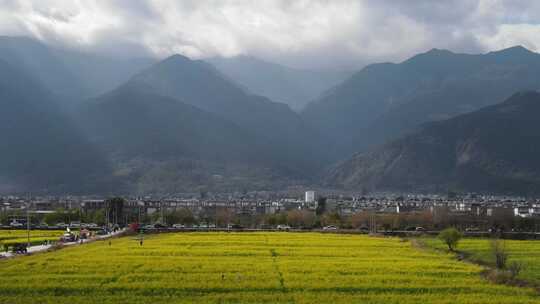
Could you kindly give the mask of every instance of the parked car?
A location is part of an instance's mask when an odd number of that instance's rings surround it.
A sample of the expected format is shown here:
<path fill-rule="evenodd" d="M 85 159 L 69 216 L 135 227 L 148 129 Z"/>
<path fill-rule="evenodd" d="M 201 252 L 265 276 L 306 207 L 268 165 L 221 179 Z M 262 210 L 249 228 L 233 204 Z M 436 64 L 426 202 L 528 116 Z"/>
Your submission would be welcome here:
<path fill-rule="evenodd" d="M 292 228 L 290 226 L 286 225 L 277 225 L 277 230 L 284 231 L 288 231 Z"/>
<path fill-rule="evenodd" d="M 102 230 L 98 230 L 96 233 L 96 234 L 101 236 L 109 234 L 107 233 L 109 232 L 105 229 L 100 229 Z"/>
<path fill-rule="evenodd" d="M 156 227 L 153 225 L 149 224 L 142 227 L 144 229 L 153 229 Z"/>
<path fill-rule="evenodd" d="M 76 237 L 73 233 L 69 232 L 65 232 L 67 233 L 64 233 L 60 240 L 60 241 L 65 243 L 70 242 L 74 242 L 76 241 Z"/>
<path fill-rule="evenodd" d="M 62 229 L 67 228 L 67 224 L 66 224 L 63 222 L 59 222 L 58 224 L 57 222 L 55 226 Z"/>
<path fill-rule="evenodd" d="M 338 228 L 336 226 L 331 225 L 323 227 L 323 230 L 337 230 Z"/>
<path fill-rule="evenodd" d="M 182 229 L 185 228 L 185 225 L 183 224 L 173 224 L 172 228 L 178 229 Z"/>
<path fill-rule="evenodd" d="M 17 243 L 13 245 L 12 250 L 13 253 L 22 254 L 26 254 L 27 252 L 27 244 L 23 243 Z"/>
<path fill-rule="evenodd" d="M 80 228 L 81 226 L 81 222 L 79 221 L 72 221 L 69 226 L 69 227 L 76 228 Z"/>
<path fill-rule="evenodd" d="M 229 229 L 243 229 L 243 227 L 241 225 L 237 224 L 230 224 L 226 227 Z"/>
<path fill-rule="evenodd" d="M 208 228 L 213 229 L 217 228 L 216 227 L 216 225 L 214 224 L 210 224 L 209 223 Z"/>
<path fill-rule="evenodd" d="M 10 227 L 16 228 L 20 227 L 23 227 L 24 226 L 23 224 L 16 221 L 12 221 L 10 224 Z"/>
<path fill-rule="evenodd" d="M 422 227 L 417 227 L 416 226 L 415 231 L 420 232 L 426 231 L 426 229 Z"/>

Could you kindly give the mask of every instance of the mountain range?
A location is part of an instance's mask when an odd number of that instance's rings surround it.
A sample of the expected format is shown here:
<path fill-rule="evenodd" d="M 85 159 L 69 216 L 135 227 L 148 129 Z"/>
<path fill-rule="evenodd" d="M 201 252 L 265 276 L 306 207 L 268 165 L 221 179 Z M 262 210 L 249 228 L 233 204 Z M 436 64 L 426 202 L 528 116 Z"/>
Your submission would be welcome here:
<path fill-rule="evenodd" d="M 325 179 L 327 184 L 341 187 L 414 192 L 428 192 L 465 191 L 489 193 L 506 193 L 539 194 L 540 187 L 540 131 L 537 127 L 540 110 L 540 93 L 532 91 L 515 94 L 504 102 L 447 120 L 424 124 L 420 130 L 364 153 L 360 153 L 330 169 Z"/>
<path fill-rule="evenodd" d="M 274 101 L 281 102 L 286 104 L 296 111 L 300 111 L 310 102 L 316 99 L 326 91 L 337 85 L 351 76 L 352 71 L 334 70 L 311 70 L 292 68 L 258 59 L 251 56 L 242 55 L 228 58 L 220 57 L 212 58 L 205 60 L 213 65 L 222 73 L 234 81 L 247 90 L 261 96 L 265 96 Z"/>
<path fill-rule="evenodd" d="M 91 141 L 105 153 L 113 157 L 118 177 L 132 184 L 136 191 L 145 192 L 185 191 L 202 188 L 211 183 L 214 188 L 227 187 L 232 183 L 244 188 L 281 183 L 295 179 L 304 180 L 316 171 L 318 158 L 315 152 L 307 156 L 311 144 L 305 140 L 310 134 L 300 117 L 284 104 L 273 102 L 264 97 L 248 94 L 236 86 L 206 62 L 193 60 L 179 55 L 174 55 L 133 76 L 128 82 L 116 89 L 87 102 L 80 112 L 78 118 Z"/>
<path fill-rule="evenodd" d="M 61 192 L 77 192 L 84 188 L 88 191 L 101 191 L 114 185 L 107 179 L 108 173 L 108 161 L 87 141 L 75 122 L 57 105 L 54 99 L 54 94 L 40 84 L 36 79 L 5 61 L 0 59 L 0 119 L 0 192 L 28 191 Z"/>
<path fill-rule="evenodd" d="M 303 118 L 332 144 L 334 159 L 339 160 L 352 154 L 396 138 L 413 130 L 422 123 L 446 119 L 501 102 L 516 92 L 527 90 L 534 90 L 540 88 L 540 55 L 520 46 L 480 55 L 458 54 L 449 51 L 435 49 L 415 56 L 399 64 L 387 63 L 369 65 L 338 86 L 307 106 L 302 113 Z"/>
<path fill-rule="evenodd" d="M 534 126 L 538 94 L 533 92 L 540 85 L 540 55 L 520 46 L 480 55 L 460 54 L 434 49 L 397 64 L 387 63 L 369 65 L 345 79 L 344 72 L 304 71 L 281 66 L 246 56 L 227 59 L 194 60 L 181 55 L 173 55 L 161 60 L 149 58 L 114 58 L 68 50 L 55 49 L 35 40 L 18 37 L 0 37 L 0 133 L 2 140 L 0 154 L 0 192 L 79 193 L 170 193 L 200 191 L 224 191 L 281 189 L 293 185 L 336 187 L 340 188 L 409 191 L 446 191 L 451 188 L 469 191 L 531 193 L 536 189 L 540 167 L 536 156 L 538 139 Z"/>

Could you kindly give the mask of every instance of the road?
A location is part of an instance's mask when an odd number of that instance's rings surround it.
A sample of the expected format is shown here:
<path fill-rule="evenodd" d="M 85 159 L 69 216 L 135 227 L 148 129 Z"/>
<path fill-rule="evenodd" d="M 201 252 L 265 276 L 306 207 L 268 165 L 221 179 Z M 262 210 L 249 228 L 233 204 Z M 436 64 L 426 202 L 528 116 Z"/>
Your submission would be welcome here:
<path fill-rule="evenodd" d="M 107 239 L 121 234 L 126 231 L 122 230 L 105 235 L 99 235 L 91 239 L 74 242 L 61 243 L 64 246 L 71 246 L 80 245 L 97 240 Z M 32 254 L 49 250 L 49 249 L 55 245 L 38 245 L 34 246 L 27 247 L 27 254 Z M 11 252 L 0 252 L 0 258 L 9 258 L 22 255 L 24 254 L 15 254 Z"/>

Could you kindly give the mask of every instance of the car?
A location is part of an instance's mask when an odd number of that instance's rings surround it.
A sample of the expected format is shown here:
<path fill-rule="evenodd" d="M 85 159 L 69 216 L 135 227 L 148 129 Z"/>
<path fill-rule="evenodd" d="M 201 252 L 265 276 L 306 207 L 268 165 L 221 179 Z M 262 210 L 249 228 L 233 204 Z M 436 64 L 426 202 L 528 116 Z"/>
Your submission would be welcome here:
<path fill-rule="evenodd" d="M 290 226 L 286 225 L 277 225 L 277 230 L 284 231 L 288 231 L 292 228 Z"/>
<path fill-rule="evenodd" d="M 63 222 L 59 222 L 58 224 L 57 222 L 55 226 L 59 228 L 67 228 L 67 224 L 66 224 Z"/>
<path fill-rule="evenodd" d="M 323 230 L 335 230 L 339 229 L 337 227 L 332 225 L 328 225 L 328 226 L 323 227 Z"/>
<path fill-rule="evenodd" d="M 216 225 L 214 224 L 210 224 L 209 223 L 208 228 L 213 229 L 217 228 L 216 227 Z"/>
<path fill-rule="evenodd" d="M 146 229 L 155 229 L 155 226 L 150 224 L 144 226 L 141 228 Z"/>
<path fill-rule="evenodd" d="M 17 243 L 13 245 L 12 250 L 13 253 L 22 254 L 26 254 L 27 252 L 27 244 L 23 243 Z"/>
<path fill-rule="evenodd" d="M 226 227 L 229 229 L 243 229 L 243 227 L 241 225 L 237 224 L 230 224 Z"/>
<path fill-rule="evenodd" d="M 25 226 L 23 224 L 16 221 L 12 221 L 10 224 L 11 227 L 16 228 Z"/>
<path fill-rule="evenodd" d="M 109 232 L 105 229 L 101 229 L 97 231 L 96 234 L 101 236 L 109 234 L 107 233 Z"/>
<path fill-rule="evenodd" d="M 417 227 L 416 226 L 415 231 L 420 232 L 426 231 L 426 229 L 422 227 Z"/>
<path fill-rule="evenodd" d="M 76 237 L 73 233 L 69 232 L 67 232 L 61 237 L 60 241 L 65 243 L 70 242 L 74 242 L 76 241 Z"/>
<path fill-rule="evenodd" d="M 178 229 L 182 229 L 186 227 L 185 226 L 184 224 L 174 224 L 173 223 L 172 228 Z"/>
<path fill-rule="evenodd" d="M 81 226 L 81 222 L 79 221 L 72 221 L 69 226 L 69 227 L 76 228 L 80 228 Z"/>

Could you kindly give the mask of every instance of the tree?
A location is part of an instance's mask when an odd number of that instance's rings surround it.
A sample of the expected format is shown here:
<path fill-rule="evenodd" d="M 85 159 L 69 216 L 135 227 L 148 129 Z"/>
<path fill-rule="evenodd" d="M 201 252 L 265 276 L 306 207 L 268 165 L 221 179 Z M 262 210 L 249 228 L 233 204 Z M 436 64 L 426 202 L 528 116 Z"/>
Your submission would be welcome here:
<path fill-rule="evenodd" d="M 325 226 L 329 225 L 333 225 L 339 227 L 343 226 L 342 225 L 342 219 L 340 215 L 336 212 L 330 212 L 332 213 L 327 213 L 322 216 L 321 220 L 321 224 Z"/>
<path fill-rule="evenodd" d="M 448 247 L 449 251 L 454 251 L 457 246 L 459 241 L 462 237 L 462 235 L 457 229 L 453 228 L 447 228 L 439 233 L 438 238 L 444 242 Z"/>
<path fill-rule="evenodd" d="M 323 215 L 326 211 L 326 201 L 327 201 L 326 197 L 322 197 L 322 196 L 318 198 L 317 201 L 316 211 L 315 212 L 317 216 L 319 216 Z"/>
<path fill-rule="evenodd" d="M 125 202 L 125 200 L 121 197 L 114 197 L 107 200 L 106 199 L 106 203 L 108 214 L 108 218 L 110 223 L 117 224 L 121 222 L 123 222 L 123 209 Z"/>
<path fill-rule="evenodd" d="M 235 218 L 235 213 L 233 209 L 224 207 L 226 208 L 220 208 L 216 211 L 215 220 L 217 226 L 220 227 L 226 227 L 230 224 L 234 222 Z"/>
<path fill-rule="evenodd" d="M 508 256 L 509 255 L 506 249 L 506 245 L 505 242 L 497 238 L 491 240 L 490 244 L 491 250 L 491 252 L 495 260 L 495 264 L 498 270 L 499 269 L 505 269 L 507 264 Z"/>

